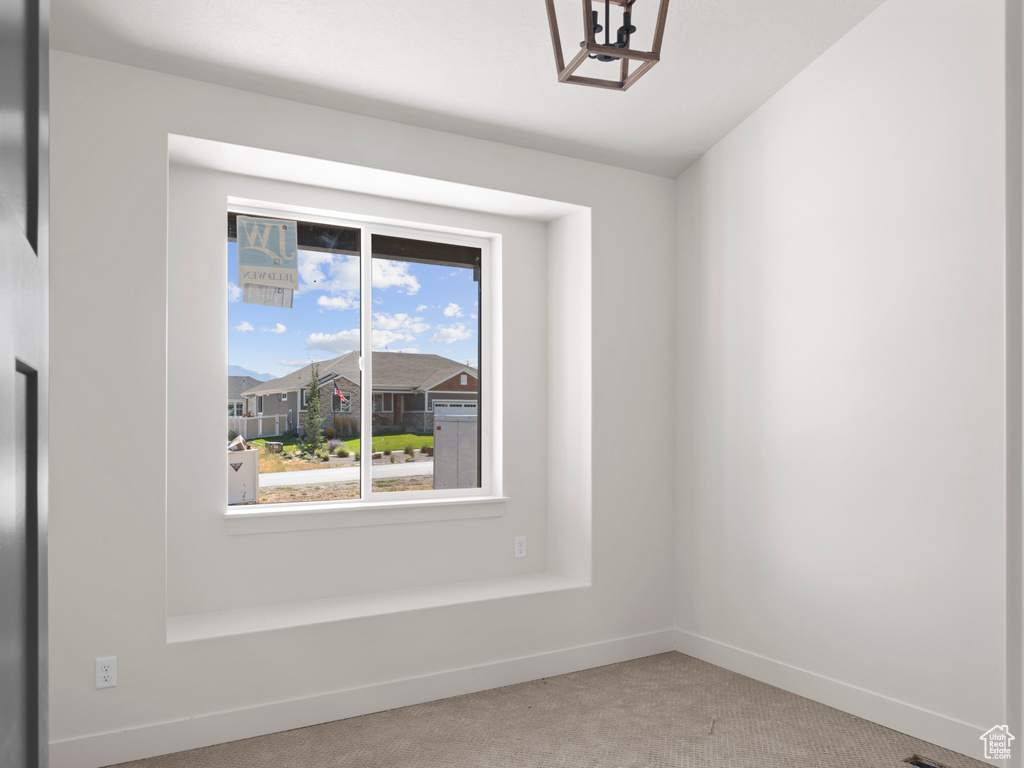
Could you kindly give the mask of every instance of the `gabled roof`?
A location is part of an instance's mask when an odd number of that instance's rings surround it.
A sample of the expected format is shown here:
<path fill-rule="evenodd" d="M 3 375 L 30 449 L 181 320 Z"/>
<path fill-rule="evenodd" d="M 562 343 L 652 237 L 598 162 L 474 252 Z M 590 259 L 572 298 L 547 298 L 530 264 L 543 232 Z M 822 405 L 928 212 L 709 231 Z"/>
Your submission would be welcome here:
<path fill-rule="evenodd" d="M 477 370 L 469 366 L 465 365 L 455 370 L 440 369 L 436 372 L 437 376 L 422 383 L 419 388 L 425 390 L 431 390 L 437 387 L 461 373 L 465 373 L 477 379 Z"/>
<path fill-rule="evenodd" d="M 378 391 L 423 391 L 444 381 L 459 373 L 468 373 L 474 377 L 478 376 L 476 369 L 438 355 L 428 354 L 375 351 L 373 355 L 373 390 Z M 259 382 L 241 393 L 247 396 L 292 391 L 300 389 L 309 383 L 312 365 L 310 364 L 282 377 L 265 382 Z M 343 377 L 357 384 L 360 378 L 358 351 L 352 351 L 331 360 L 319 362 L 319 372 L 321 380 Z"/>
<path fill-rule="evenodd" d="M 228 401 L 242 400 L 242 392 L 252 387 L 261 383 L 259 380 L 249 376 L 228 376 Z"/>
<path fill-rule="evenodd" d="M 475 369 L 440 356 L 431 354 L 385 352 L 373 352 L 373 369 L 374 389 L 419 391 L 428 389 L 450 378 L 458 373 L 467 371 L 476 377 L 478 373 Z"/>

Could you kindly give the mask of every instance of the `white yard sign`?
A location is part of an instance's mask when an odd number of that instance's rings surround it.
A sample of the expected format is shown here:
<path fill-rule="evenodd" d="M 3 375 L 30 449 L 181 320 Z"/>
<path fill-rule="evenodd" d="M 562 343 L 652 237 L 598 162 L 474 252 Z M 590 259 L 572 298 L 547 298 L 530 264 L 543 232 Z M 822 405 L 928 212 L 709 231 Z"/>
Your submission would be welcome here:
<path fill-rule="evenodd" d="M 298 286 L 297 222 L 249 217 L 238 215 L 237 222 L 238 283 L 242 290 L 242 301 L 248 303 L 291 308 L 293 295 Z"/>

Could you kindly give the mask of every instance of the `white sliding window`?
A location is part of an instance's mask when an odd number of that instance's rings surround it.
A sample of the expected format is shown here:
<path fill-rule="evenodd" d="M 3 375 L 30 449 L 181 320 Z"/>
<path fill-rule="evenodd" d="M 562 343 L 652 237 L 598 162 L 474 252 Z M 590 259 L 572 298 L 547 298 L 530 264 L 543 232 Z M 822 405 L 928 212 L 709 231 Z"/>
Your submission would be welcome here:
<path fill-rule="evenodd" d="M 277 211 L 239 208 L 228 212 L 228 376 L 250 377 L 240 396 L 263 405 L 257 415 L 228 415 L 228 438 L 241 434 L 258 454 L 258 492 L 245 502 L 261 504 L 479 495 L 488 491 L 489 454 L 485 447 L 491 429 L 485 420 L 491 406 L 483 398 L 487 353 L 484 331 L 487 298 L 488 240 L 314 216 L 290 216 Z M 433 411 L 426 405 L 436 399 L 465 405 Z"/>

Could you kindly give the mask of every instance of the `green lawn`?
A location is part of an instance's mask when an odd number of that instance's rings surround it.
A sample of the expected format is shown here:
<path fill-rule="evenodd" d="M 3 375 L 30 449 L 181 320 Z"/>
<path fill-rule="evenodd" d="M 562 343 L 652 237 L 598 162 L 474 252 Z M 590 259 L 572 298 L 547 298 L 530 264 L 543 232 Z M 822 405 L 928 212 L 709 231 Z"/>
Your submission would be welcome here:
<path fill-rule="evenodd" d="M 373 452 L 388 450 L 402 452 L 405 447 L 410 445 L 415 449 L 419 449 L 425 446 L 433 447 L 433 434 L 420 435 L 408 434 L 380 435 L 373 438 Z M 346 445 L 351 452 L 358 452 L 360 448 L 360 439 L 354 439 L 346 442 Z"/>
<path fill-rule="evenodd" d="M 407 445 L 411 445 L 415 449 L 419 449 L 425 446 L 433 447 L 433 435 L 399 434 L 377 436 L 373 438 L 373 452 L 388 450 L 402 452 Z M 268 442 L 281 442 L 280 438 L 273 436 L 248 440 L 249 443 L 262 445 Z M 346 447 L 352 454 L 360 451 L 360 440 L 356 438 L 345 442 Z M 282 450 L 295 453 L 302 447 L 297 443 L 285 443 Z"/>

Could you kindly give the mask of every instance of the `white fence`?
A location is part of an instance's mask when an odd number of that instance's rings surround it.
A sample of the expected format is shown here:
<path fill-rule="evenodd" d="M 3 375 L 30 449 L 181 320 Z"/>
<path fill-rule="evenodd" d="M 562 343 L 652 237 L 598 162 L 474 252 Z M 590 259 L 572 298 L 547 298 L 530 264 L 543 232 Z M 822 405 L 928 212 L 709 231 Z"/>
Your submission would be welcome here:
<path fill-rule="evenodd" d="M 275 415 L 271 416 L 249 417 L 228 417 L 228 429 L 236 432 L 248 440 L 261 437 L 281 435 L 289 429 L 288 415 Z"/>

